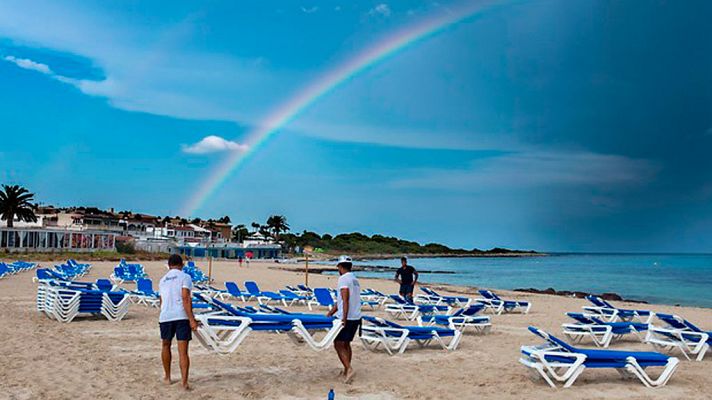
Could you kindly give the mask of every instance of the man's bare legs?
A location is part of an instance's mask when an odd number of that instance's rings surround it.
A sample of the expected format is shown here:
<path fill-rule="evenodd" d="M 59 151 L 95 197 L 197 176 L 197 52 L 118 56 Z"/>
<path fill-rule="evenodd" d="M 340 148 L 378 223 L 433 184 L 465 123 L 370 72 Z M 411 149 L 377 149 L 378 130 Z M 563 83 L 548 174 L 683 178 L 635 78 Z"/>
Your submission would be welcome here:
<path fill-rule="evenodd" d="M 190 390 L 190 386 L 188 384 L 188 379 L 190 362 L 188 353 L 188 349 L 189 341 L 183 340 L 178 340 L 179 365 L 180 365 L 182 385 L 185 390 Z"/>
<path fill-rule="evenodd" d="M 168 384 L 172 384 L 171 377 L 171 362 L 172 358 L 171 349 L 171 340 L 162 340 L 162 348 L 161 355 L 164 372 L 164 382 Z"/>
<path fill-rule="evenodd" d="M 334 342 L 334 346 L 338 356 L 340 360 L 344 367 L 344 370 L 340 376 L 343 375 L 345 378 L 345 382 L 349 382 L 353 375 L 353 370 L 351 366 L 352 353 L 351 344 L 348 342 L 342 342 Z"/>

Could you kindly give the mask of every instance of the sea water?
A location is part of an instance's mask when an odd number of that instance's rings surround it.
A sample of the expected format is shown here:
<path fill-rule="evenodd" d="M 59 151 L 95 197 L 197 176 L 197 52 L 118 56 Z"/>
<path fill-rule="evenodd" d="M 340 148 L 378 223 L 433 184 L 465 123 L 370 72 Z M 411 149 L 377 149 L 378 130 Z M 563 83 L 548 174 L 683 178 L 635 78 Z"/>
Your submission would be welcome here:
<path fill-rule="evenodd" d="M 510 257 L 412 258 L 407 261 L 417 269 L 436 271 L 450 271 L 455 273 L 449 274 L 428 273 L 420 275 L 419 281 L 426 283 L 441 283 L 498 289 L 532 288 L 577 291 L 599 294 L 606 292 L 616 293 L 626 299 L 646 301 L 652 303 L 693 306 L 712 307 L 712 255 L 686 254 L 556 254 L 547 256 L 525 257 Z M 396 267 L 400 265 L 399 259 L 355 261 L 356 265 L 375 265 Z M 357 276 L 385 278 L 392 277 L 394 272 L 381 272 L 359 271 Z"/>

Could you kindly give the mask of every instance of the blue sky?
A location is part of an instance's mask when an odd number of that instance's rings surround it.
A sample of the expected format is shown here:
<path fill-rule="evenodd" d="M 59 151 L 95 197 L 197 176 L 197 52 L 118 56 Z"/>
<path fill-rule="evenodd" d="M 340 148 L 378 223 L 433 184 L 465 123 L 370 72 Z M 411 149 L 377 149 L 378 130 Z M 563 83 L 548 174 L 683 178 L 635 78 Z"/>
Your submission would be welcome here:
<path fill-rule="evenodd" d="M 388 234 L 425 242 L 440 242 L 465 248 L 502 246 L 557 251 L 710 251 L 712 244 L 712 43 L 712 5 L 708 2 L 625 1 L 502 1 L 376 64 L 320 99 L 282 130 L 237 170 L 198 213 L 202 218 L 229 215 L 235 221 L 249 223 L 275 213 L 286 215 L 294 229 L 334 233 L 353 231 Z M 240 140 L 276 106 L 344 60 L 413 24 L 448 12 L 471 1 L 279 1 L 235 2 L 59 1 L 11 0 L 0 2 L 0 182 L 25 184 L 46 204 L 112 207 L 165 215 L 178 213 L 192 193 L 230 151 L 245 151 Z"/>

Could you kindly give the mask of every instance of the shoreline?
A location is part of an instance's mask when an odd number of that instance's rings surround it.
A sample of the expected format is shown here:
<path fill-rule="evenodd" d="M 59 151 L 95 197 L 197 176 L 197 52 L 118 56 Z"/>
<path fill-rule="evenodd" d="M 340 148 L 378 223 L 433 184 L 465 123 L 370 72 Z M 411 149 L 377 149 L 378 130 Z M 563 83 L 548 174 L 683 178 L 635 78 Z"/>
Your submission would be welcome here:
<path fill-rule="evenodd" d="M 624 302 L 634 304 L 657 305 L 679 307 L 694 307 L 704 309 L 712 310 L 712 307 L 676 303 L 674 304 L 649 302 L 650 301 L 624 297 L 618 293 L 612 292 L 595 293 L 562 289 L 558 290 L 550 287 L 545 289 L 539 289 L 531 287 L 527 288 L 500 288 L 438 282 L 429 282 L 427 283 L 419 283 L 420 286 L 432 287 L 438 290 L 447 290 L 457 294 L 470 295 L 477 294 L 477 290 L 483 289 L 516 293 L 541 295 L 574 299 L 584 299 L 588 295 L 594 295 L 608 301 Z M 320 264 L 317 268 L 309 267 L 309 274 L 323 275 L 327 276 L 337 272 L 336 267 L 326 267 Z M 268 267 L 271 269 L 287 271 L 299 274 L 304 274 L 304 269 L 293 268 L 295 264 L 290 264 L 292 268 L 282 266 L 276 267 Z M 418 271 L 423 274 L 444 275 L 456 274 L 456 272 L 450 271 Z M 360 279 L 372 279 L 380 281 L 393 281 L 393 279 L 386 277 L 368 276 Z M 359 270 L 354 268 L 354 272 L 375 272 L 371 270 Z"/>

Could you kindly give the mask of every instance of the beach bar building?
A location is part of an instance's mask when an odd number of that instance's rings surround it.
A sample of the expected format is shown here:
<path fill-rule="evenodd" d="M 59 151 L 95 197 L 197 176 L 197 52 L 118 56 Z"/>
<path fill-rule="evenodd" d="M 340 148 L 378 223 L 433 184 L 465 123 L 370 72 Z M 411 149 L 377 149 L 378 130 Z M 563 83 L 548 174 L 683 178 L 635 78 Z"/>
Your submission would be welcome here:
<path fill-rule="evenodd" d="M 188 243 L 171 248 L 171 253 L 183 255 L 193 258 L 202 258 L 209 257 L 224 259 L 237 259 L 241 258 L 262 259 L 277 259 L 282 257 L 282 250 L 281 245 L 272 243 L 254 244 L 226 243 L 217 243 L 208 245 L 200 244 Z"/>
<path fill-rule="evenodd" d="M 0 227 L 0 250 L 12 252 L 58 252 L 65 251 L 88 252 L 100 250 L 115 251 L 115 240 L 118 233 L 107 231 L 75 230 L 55 228 L 50 228 Z"/>

